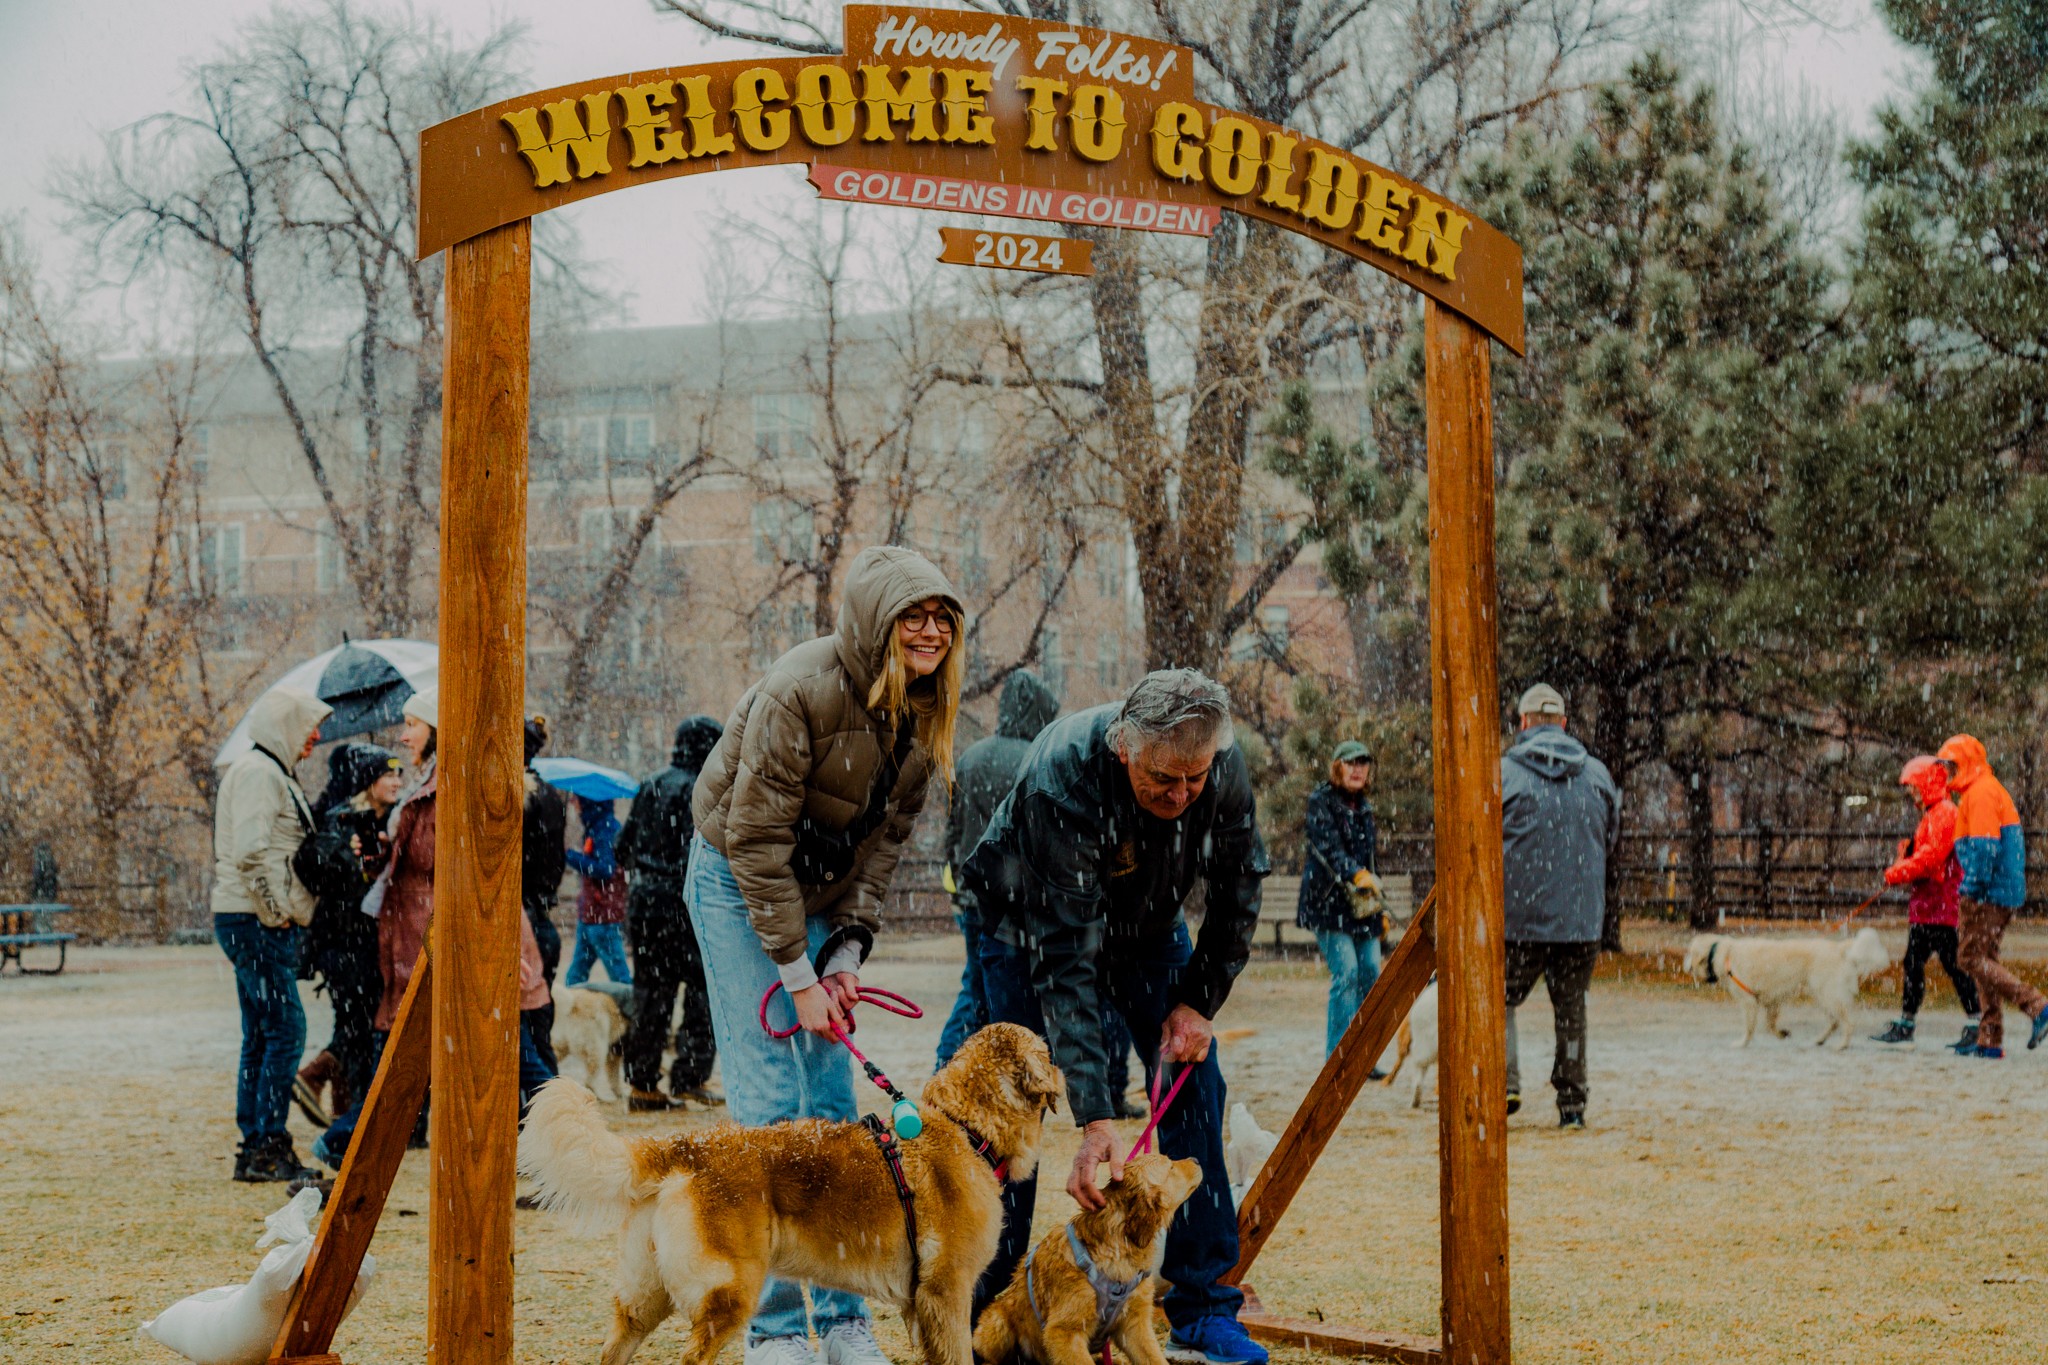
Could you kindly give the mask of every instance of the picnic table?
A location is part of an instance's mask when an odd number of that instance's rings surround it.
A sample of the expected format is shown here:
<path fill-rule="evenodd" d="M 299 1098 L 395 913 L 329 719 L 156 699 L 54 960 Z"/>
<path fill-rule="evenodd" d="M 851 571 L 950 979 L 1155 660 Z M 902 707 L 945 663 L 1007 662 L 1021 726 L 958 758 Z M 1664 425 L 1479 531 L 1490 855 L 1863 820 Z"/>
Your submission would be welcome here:
<path fill-rule="evenodd" d="M 7 961 L 12 961 L 21 974 L 59 974 L 64 968 L 68 944 L 79 936 L 56 928 L 56 916 L 72 912 L 73 906 L 55 903 L 21 903 L 17 904 L 0 904 L 0 972 L 4 972 Z M 59 959 L 54 967 L 32 968 L 24 964 L 22 955 L 25 948 L 55 945 Z"/>

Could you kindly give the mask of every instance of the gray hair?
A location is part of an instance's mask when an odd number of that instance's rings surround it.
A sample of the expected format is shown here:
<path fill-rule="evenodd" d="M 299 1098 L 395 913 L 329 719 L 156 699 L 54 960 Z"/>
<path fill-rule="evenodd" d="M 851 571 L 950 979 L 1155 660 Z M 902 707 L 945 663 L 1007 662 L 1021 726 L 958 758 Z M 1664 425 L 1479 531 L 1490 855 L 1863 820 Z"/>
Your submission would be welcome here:
<path fill-rule="evenodd" d="M 1106 737 L 1112 746 L 1130 757 L 1162 743 L 1175 750 L 1226 750 L 1234 740 L 1229 694 L 1222 685 L 1195 669 L 1162 669 L 1145 675 L 1126 695 L 1119 712 L 1108 728 Z"/>

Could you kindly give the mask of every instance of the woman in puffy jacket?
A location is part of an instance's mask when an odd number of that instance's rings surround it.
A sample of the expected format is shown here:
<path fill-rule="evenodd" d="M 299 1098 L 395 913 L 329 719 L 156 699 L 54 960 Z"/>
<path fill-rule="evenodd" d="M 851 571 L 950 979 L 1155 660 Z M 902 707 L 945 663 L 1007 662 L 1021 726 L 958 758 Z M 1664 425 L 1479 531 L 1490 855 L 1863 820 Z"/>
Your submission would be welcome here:
<path fill-rule="evenodd" d="M 850 1058 L 831 1036 L 845 1021 L 895 867 L 933 776 L 949 774 L 962 674 L 963 609 L 943 574 L 922 556 L 897 546 L 861 551 L 848 569 L 834 634 L 796 646 L 741 698 L 699 777 L 692 800 L 695 827 L 683 893 L 703 955 L 716 1044 L 724 1065 L 729 1112 L 741 1124 L 759 1126 L 801 1117 L 856 1119 Z M 814 1287 L 808 1319 L 800 1286 L 771 1279 L 747 1333 L 748 1365 L 811 1365 L 811 1327 L 824 1342 L 825 1365 L 887 1365 L 874 1340 L 865 1303 L 858 1295 Z M 799 1033 L 776 1042 L 759 1023 L 763 996 L 780 984 L 791 1000 L 776 1002 L 769 1018 L 787 1027 L 793 1002 Z"/>
<path fill-rule="evenodd" d="M 1365 744 L 1348 739 L 1334 748 L 1327 781 L 1318 785 L 1308 799 L 1305 815 L 1305 857 L 1297 907 L 1297 925 L 1313 932 L 1331 974 L 1326 1020 L 1326 1055 L 1335 1048 L 1380 972 L 1383 916 L 1356 917 L 1350 892 L 1361 872 L 1376 873 L 1376 828 L 1369 794 L 1374 768 L 1373 759 Z"/>

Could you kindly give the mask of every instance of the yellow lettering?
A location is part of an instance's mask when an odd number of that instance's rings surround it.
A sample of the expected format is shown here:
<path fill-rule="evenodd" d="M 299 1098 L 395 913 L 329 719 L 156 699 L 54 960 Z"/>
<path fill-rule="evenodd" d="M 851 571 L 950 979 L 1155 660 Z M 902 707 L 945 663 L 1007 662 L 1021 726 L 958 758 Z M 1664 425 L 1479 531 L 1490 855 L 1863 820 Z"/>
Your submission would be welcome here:
<path fill-rule="evenodd" d="M 1064 81 L 1050 78 L 1024 76 L 1017 79 L 1017 88 L 1030 94 L 1030 99 L 1027 107 L 1028 131 L 1025 148 L 1030 150 L 1057 151 L 1055 99 L 1066 94 L 1068 86 Z"/>
<path fill-rule="evenodd" d="M 868 116 L 863 141 L 894 141 L 893 122 L 908 121 L 911 125 L 907 141 L 940 141 L 935 118 L 936 101 L 932 83 L 933 69 L 929 67 L 907 67 L 902 69 L 900 84 L 891 84 L 889 66 L 862 66 L 863 89 L 862 98 Z"/>
<path fill-rule="evenodd" d="M 1226 117 L 1218 119 L 1211 129 L 1208 144 L 1207 164 L 1209 181 L 1221 193 L 1235 195 L 1247 194 L 1255 187 L 1263 161 L 1259 152 L 1262 137 L 1255 126 L 1241 118 Z"/>
<path fill-rule="evenodd" d="M 1276 132 L 1270 135 L 1265 165 L 1265 184 L 1260 196 L 1260 203 L 1289 212 L 1300 212 L 1300 195 L 1289 189 L 1288 185 L 1293 173 L 1293 152 L 1299 140 L 1284 133 Z"/>
<path fill-rule="evenodd" d="M 818 64 L 804 67 L 798 72 L 795 104 L 804 138 L 817 146 L 836 146 L 848 141 L 856 131 L 855 99 L 851 76 L 839 65 Z"/>
<path fill-rule="evenodd" d="M 691 140 L 689 154 L 692 158 L 727 154 L 736 150 L 733 133 L 716 133 L 715 112 L 708 91 L 709 75 L 683 77 L 678 82 L 684 97 L 684 119 L 689 129 Z"/>
<path fill-rule="evenodd" d="M 949 68 L 939 71 L 944 93 L 942 100 L 946 115 L 945 140 L 953 143 L 993 145 L 994 141 L 993 119 L 986 113 L 986 97 L 991 85 L 992 74 L 982 70 Z"/>
<path fill-rule="evenodd" d="M 675 104 L 674 82 L 658 81 L 622 88 L 615 92 L 625 111 L 621 126 L 629 138 L 632 151 L 629 168 L 663 164 L 687 155 L 682 131 L 671 131 L 665 107 Z"/>
<path fill-rule="evenodd" d="M 765 152 L 778 150 L 788 142 L 792 119 L 786 110 L 764 111 L 767 104 L 785 102 L 788 98 L 787 86 L 778 72 L 770 68 L 749 68 L 735 77 L 732 112 L 741 138 L 751 150 Z"/>
<path fill-rule="evenodd" d="M 1417 195 L 1415 211 L 1402 252 L 1403 259 L 1423 267 L 1447 280 L 1455 280 L 1455 262 L 1462 248 L 1462 239 L 1469 225 L 1469 219 L 1443 205 Z"/>
<path fill-rule="evenodd" d="M 1183 181 L 1193 180 L 1200 175 L 1200 141 L 1203 131 L 1202 113 L 1193 106 L 1179 102 L 1168 102 L 1157 108 L 1151 133 L 1154 164 L 1159 173 L 1171 179 Z"/>
<path fill-rule="evenodd" d="M 1300 213 L 1308 220 L 1333 229 L 1347 227 L 1357 207 L 1360 178 L 1359 169 L 1347 159 L 1319 148 L 1310 148 L 1307 172 L 1302 192 Z"/>
<path fill-rule="evenodd" d="M 584 115 L 579 117 L 576 98 L 505 114 L 501 120 L 513 131 L 518 149 L 533 170 L 535 189 L 570 181 L 569 160 L 572 152 L 575 160 L 575 179 L 608 174 L 609 107 L 612 91 L 601 91 L 581 97 Z M 543 137 L 539 116 L 546 115 L 548 132 Z"/>
<path fill-rule="evenodd" d="M 1069 116 L 1073 148 L 1078 155 L 1095 162 L 1106 162 L 1115 158 L 1120 151 L 1126 124 L 1122 95 L 1107 86 L 1083 85 L 1075 89 Z"/>
<path fill-rule="evenodd" d="M 1401 244 L 1401 233 L 1396 224 L 1396 217 L 1411 201 L 1413 195 L 1390 178 L 1374 172 L 1367 172 L 1366 187 L 1361 199 L 1362 209 L 1354 239 L 1389 252 L 1397 252 Z"/>

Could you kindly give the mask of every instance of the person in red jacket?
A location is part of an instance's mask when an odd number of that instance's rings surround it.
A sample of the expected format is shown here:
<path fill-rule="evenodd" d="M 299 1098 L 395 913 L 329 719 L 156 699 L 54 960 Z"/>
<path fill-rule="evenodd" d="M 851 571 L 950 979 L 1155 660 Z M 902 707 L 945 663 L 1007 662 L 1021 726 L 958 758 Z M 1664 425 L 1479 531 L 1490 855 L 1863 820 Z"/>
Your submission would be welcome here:
<path fill-rule="evenodd" d="M 1922 755 L 1911 759 L 1902 770 L 1898 782 L 1913 792 L 1923 811 L 1912 839 L 1900 841 L 1899 856 L 1883 874 L 1887 886 L 1909 886 L 1909 936 L 1904 961 L 1902 1015 L 1873 1040 L 1893 1044 L 1911 1044 L 1915 1037 L 1916 1016 L 1924 996 L 1926 967 L 1929 956 L 1937 955 L 1968 1018 L 1961 1045 L 1974 1046 L 1980 1008 L 1974 980 L 1959 967 L 1957 926 L 1962 869 L 1955 852 L 1957 808 L 1950 796 L 1947 767 L 1934 756 Z"/>

